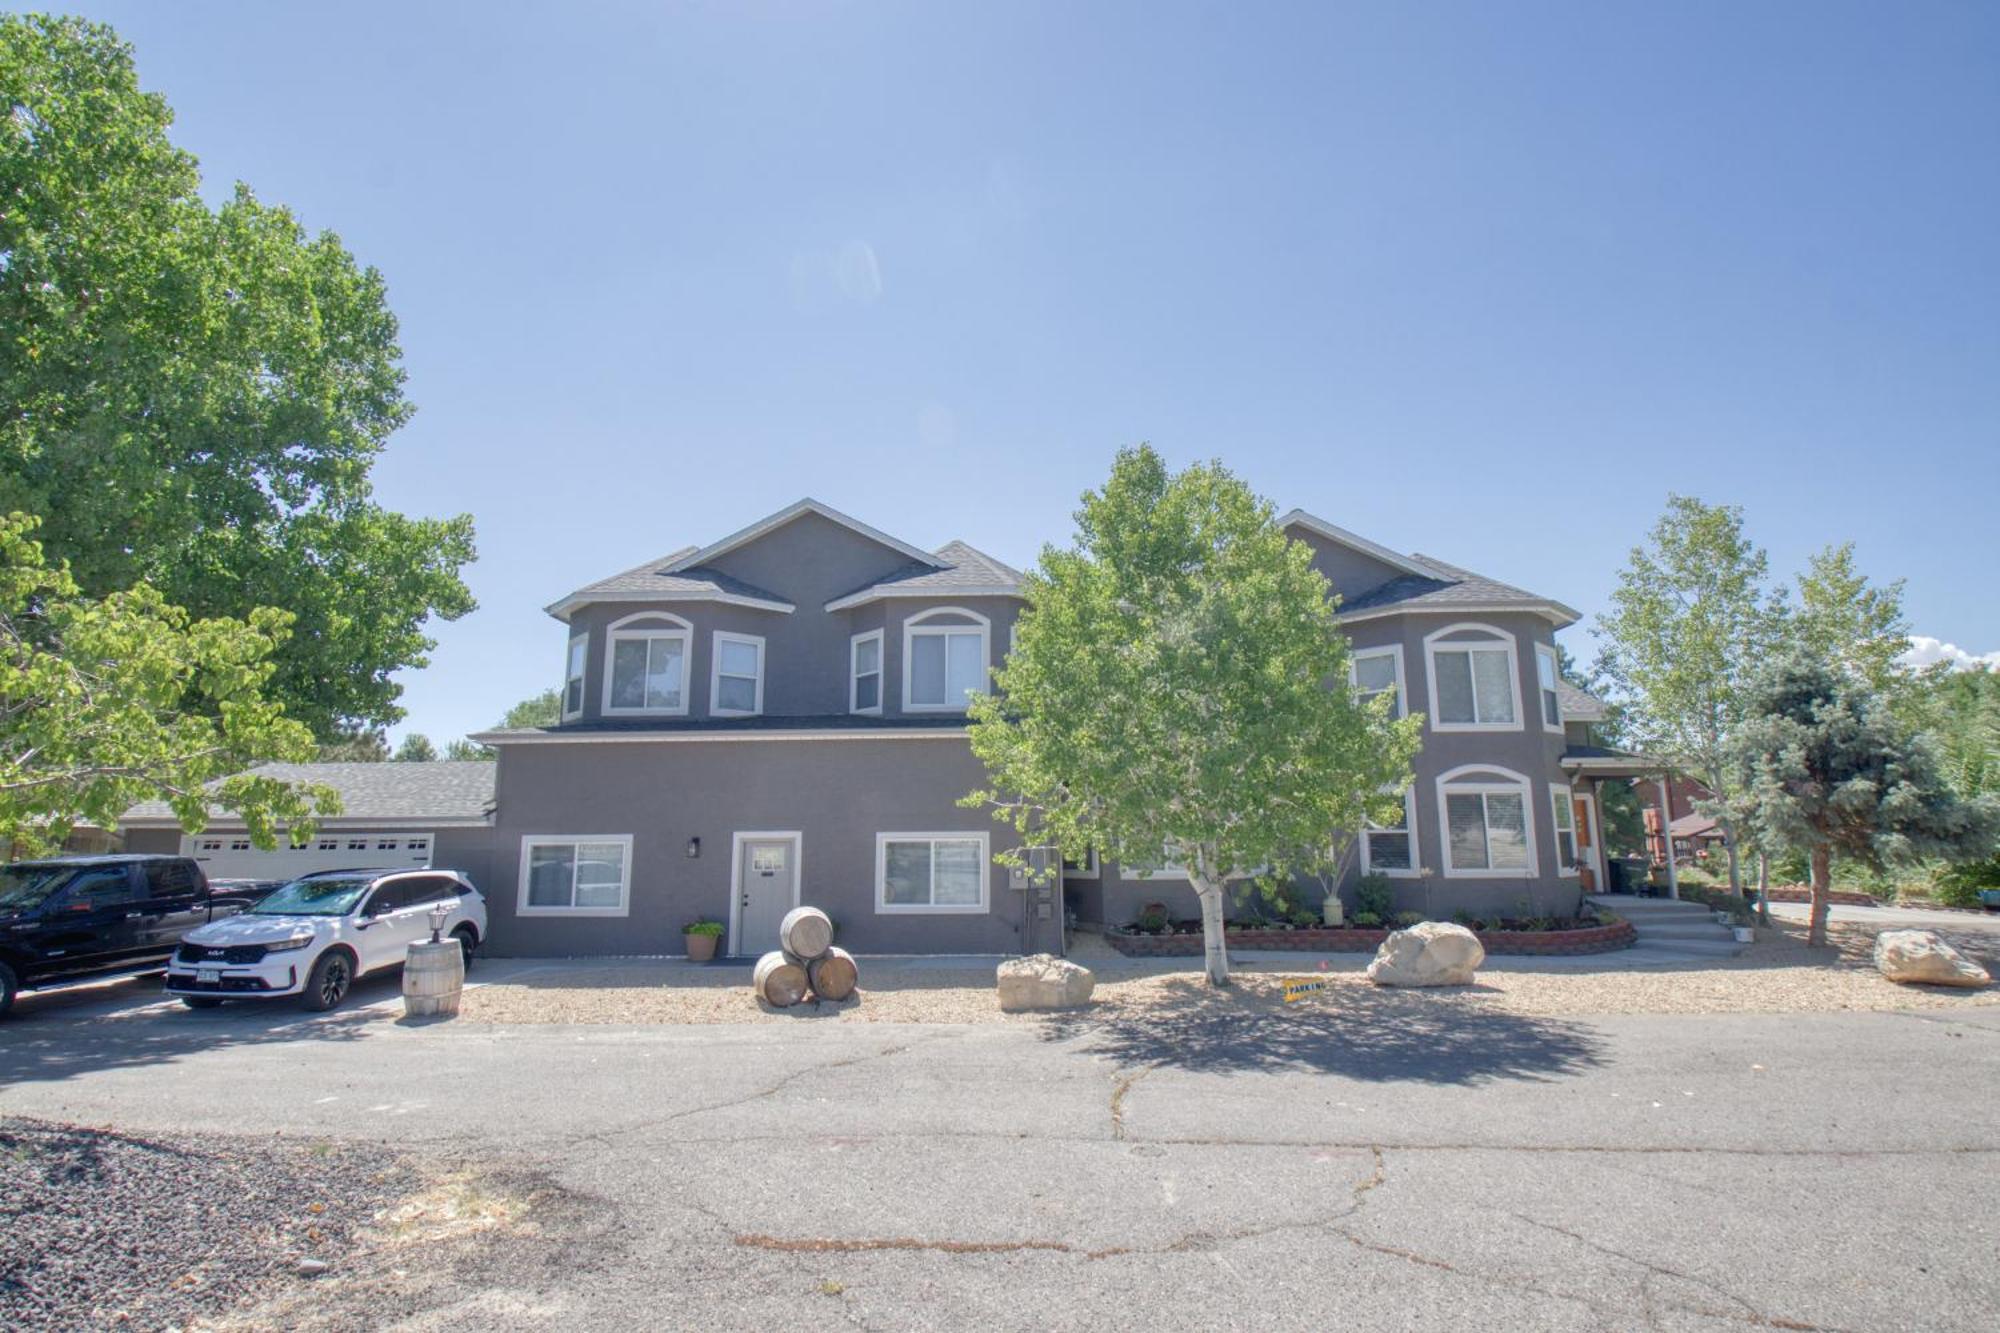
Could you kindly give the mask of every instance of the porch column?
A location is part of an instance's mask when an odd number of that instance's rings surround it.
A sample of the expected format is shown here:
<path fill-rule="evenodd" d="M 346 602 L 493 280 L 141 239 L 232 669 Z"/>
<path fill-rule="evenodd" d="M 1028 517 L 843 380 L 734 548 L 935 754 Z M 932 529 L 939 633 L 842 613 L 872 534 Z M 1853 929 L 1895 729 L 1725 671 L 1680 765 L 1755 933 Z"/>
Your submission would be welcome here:
<path fill-rule="evenodd" d="M 1678 883 L 1676 857 L 1674 842 L 1671 832 L 1671 806 L 1667 776 L 1663 773 L 1655 778 L 1660 803 L 1662 836 L 1665 850 L 1669 898 L 1678 900 Z"/>

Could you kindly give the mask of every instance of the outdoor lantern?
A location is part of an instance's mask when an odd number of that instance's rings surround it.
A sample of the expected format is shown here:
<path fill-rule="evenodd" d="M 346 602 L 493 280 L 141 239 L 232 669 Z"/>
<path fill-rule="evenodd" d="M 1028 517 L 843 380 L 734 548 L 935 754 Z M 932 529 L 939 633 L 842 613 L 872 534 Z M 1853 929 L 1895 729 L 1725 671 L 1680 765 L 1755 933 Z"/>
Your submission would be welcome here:
<path fill-rule="evenodd" d="M 686 856 L 691 859 L 698 858 L 700 854 L 701 840 L 697 835 L 689 838 L 686 845 Z"/>
<path fill-rule="evenodd" d="M 431 928 L 431 943 L 436 944 L 441 942 L 441 933 L 449 913 L 447 906 L 442 903 L 433 906 L 428 915 Z"/>

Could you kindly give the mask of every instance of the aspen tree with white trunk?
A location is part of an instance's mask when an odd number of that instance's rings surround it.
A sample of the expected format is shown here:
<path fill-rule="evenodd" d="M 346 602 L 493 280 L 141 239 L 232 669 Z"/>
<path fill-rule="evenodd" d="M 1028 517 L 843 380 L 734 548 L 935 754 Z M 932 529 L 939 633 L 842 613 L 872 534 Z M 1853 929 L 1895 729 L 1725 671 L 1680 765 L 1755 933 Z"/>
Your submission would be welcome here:
<path fill-rule="evenodd" d="M 988 770 L 989 788 L 967 796 L 966 805 L 988 805 L 1031 846 L 1057 847 L 1064 857 L 1180 866 L 1201 905 L 1208 981 L 1229 983 L 1224 918 L 1229 884 L 1251 878 L 1287 879 L 1330 871 L 1363 819 L 1395 820 L 1420 737 L 1421 717 L 1393 718 L 1391 699 L 1357 702 L 1348 686 L 1348 646 L 1327 581 L 1312 567 L 1310 549 L 1285 537 L 1269 505 L 1220 465 L 1205 462 L 1173 475 L 1150 446 L 1121 450 L 1107 484 L 1083 497 L 1072 546 L 1045 548 L 1022 589 L 1028 602 L 992 694 L 972 699 L 971 745 Z"/>

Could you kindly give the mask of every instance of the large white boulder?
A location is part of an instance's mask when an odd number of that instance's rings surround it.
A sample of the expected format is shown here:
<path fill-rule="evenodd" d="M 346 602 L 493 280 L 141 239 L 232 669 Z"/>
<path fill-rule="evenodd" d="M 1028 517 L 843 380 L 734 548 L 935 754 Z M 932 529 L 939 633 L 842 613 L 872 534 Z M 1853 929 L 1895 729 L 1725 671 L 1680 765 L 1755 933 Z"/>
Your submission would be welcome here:
<path fill-rule="evenodd" d="M 1906 929 L 1885 931 L 1876 936 L 1873 957 L 1876 967 L 1889 980 L 1900 983 L 1915 983 L 1974 988 L 1986 986 L 1991 978 L 1985 969 L 1960 953 L 1933 931 Z"/>
<path fill-rule="evenodd" d="M 1088 1003 L 1094 990 L 1094 975 L 1089 969 L 1068 960 L 1044 953 L 1001 962 L 996 970 L 999 1005 L 1002 1011 L 1010 1012 L 1075 1008 Z"/>
<path fill-rule="evenodd" d="M 1366 972 L 1367 978 L 1379 985 L 1421 987 L 1471 984 L 1485 955 L 1482 944 L 1470 929 L 1452 923 L 1426 922 L 1391 933 L 1383 942 Z"/>

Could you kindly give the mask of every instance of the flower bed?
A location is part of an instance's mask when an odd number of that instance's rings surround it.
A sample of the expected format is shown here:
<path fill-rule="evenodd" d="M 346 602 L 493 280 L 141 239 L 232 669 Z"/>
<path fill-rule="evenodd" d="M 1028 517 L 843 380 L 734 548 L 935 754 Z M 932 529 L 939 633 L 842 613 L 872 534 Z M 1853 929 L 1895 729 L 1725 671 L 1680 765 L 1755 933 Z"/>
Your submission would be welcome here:
<path fill-rule="evenodd" d="M 1474 931 L 1488 954 L 1558 956 L 1604 953 L 1630 947 L 1637 937 L 1630 922 L 1618 921 L 1544 930 L 1489 929 Z M 1307 952 L 1374 952 L 1392 931 L 1384 928 L 1318 927 L 1286 930 L 1231 928 L 1225 934 L 1231 948 Z M 1116 951 L 1131 957 L 1200 957 L 1205 946 L 1198 925 L 1195 930 L 1163 934 L 1139 933 L 1108 926 L 1103 935 Z"/>

